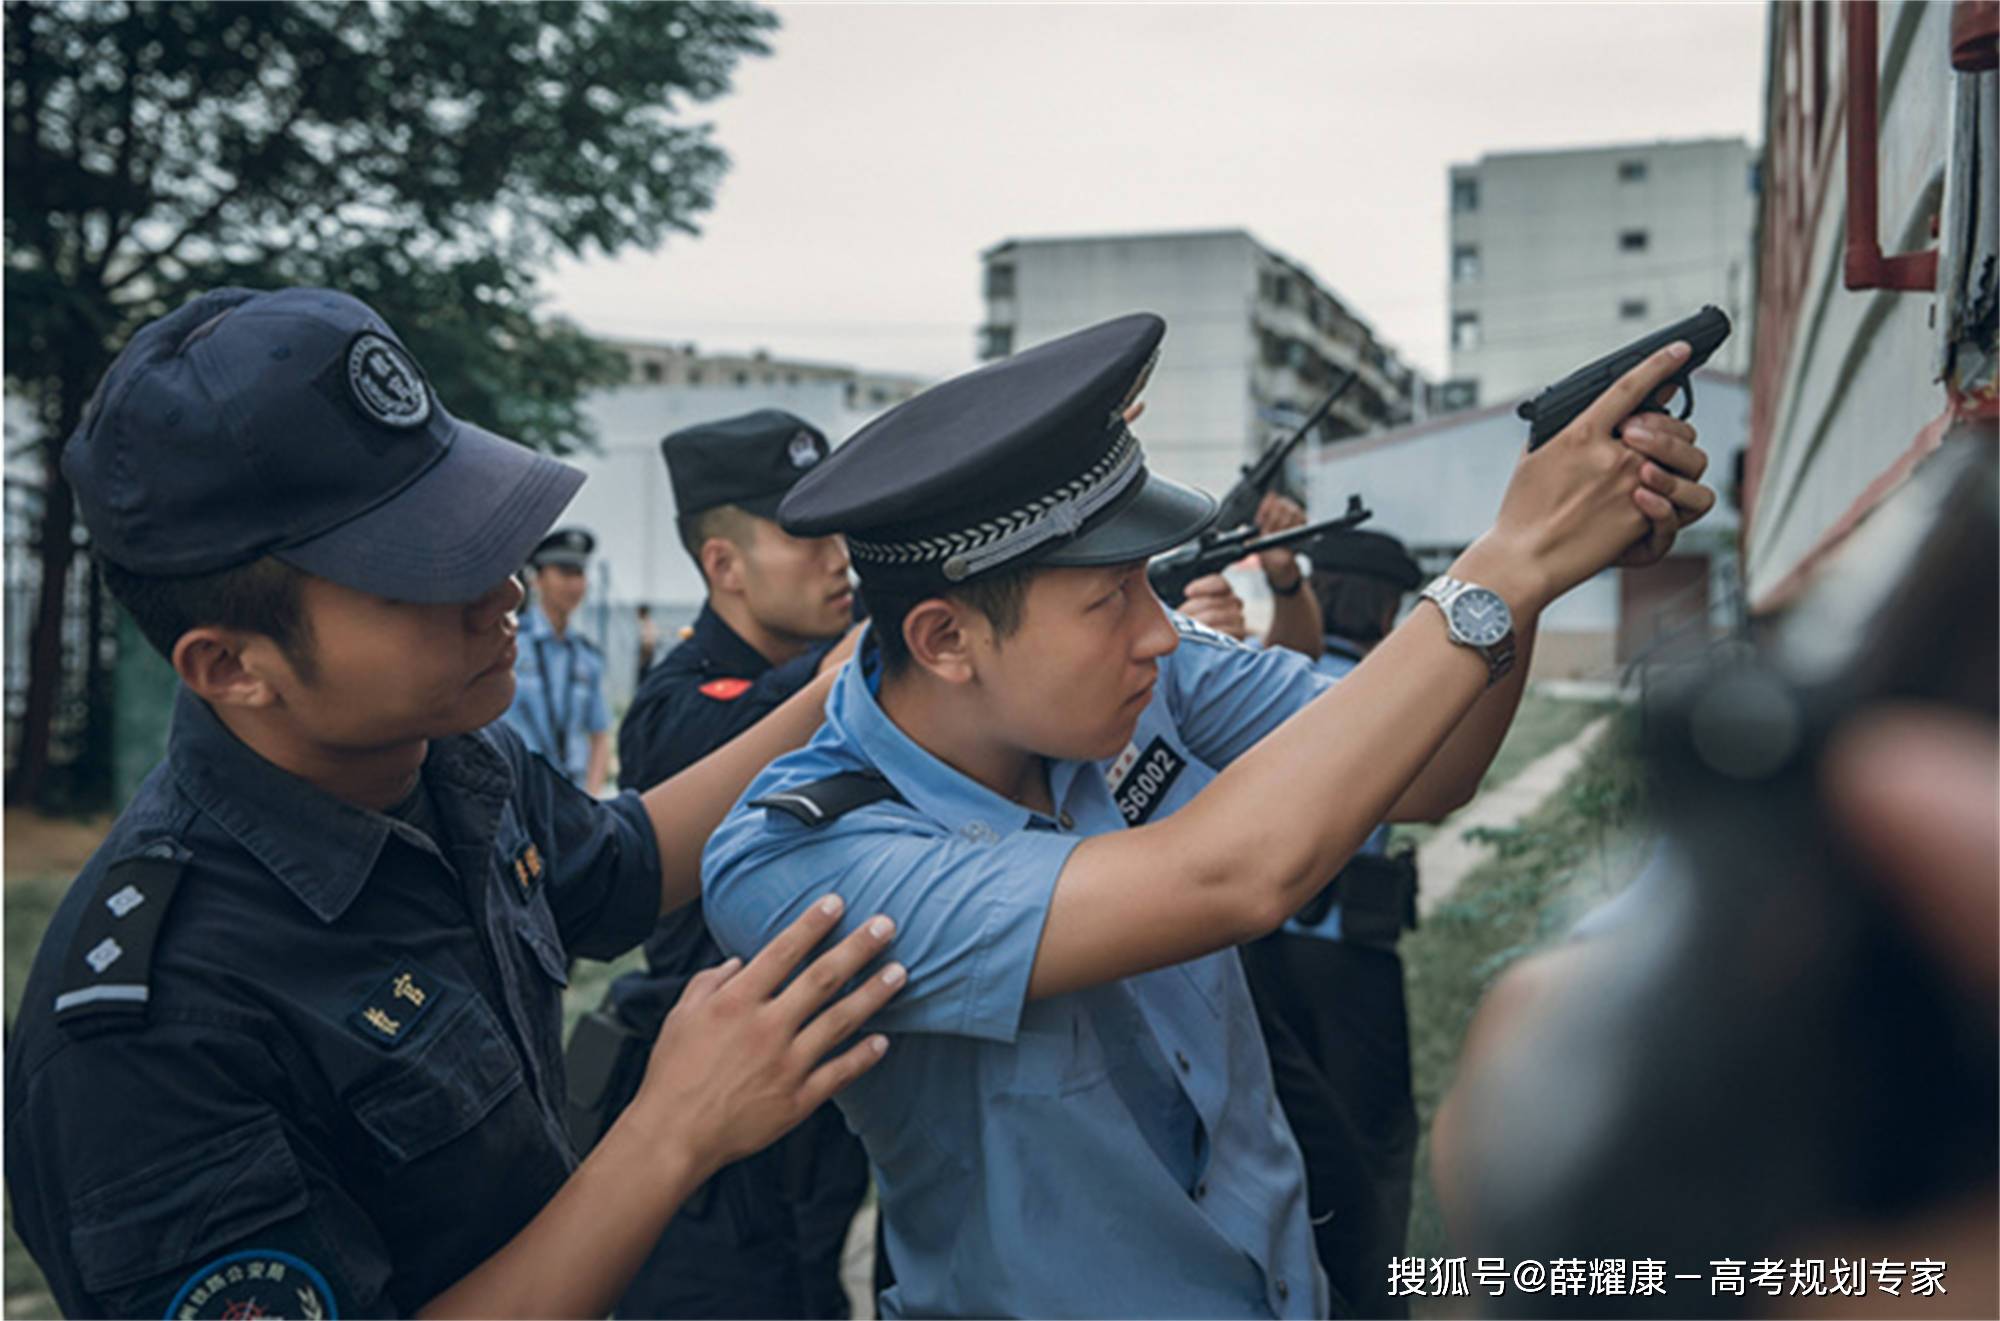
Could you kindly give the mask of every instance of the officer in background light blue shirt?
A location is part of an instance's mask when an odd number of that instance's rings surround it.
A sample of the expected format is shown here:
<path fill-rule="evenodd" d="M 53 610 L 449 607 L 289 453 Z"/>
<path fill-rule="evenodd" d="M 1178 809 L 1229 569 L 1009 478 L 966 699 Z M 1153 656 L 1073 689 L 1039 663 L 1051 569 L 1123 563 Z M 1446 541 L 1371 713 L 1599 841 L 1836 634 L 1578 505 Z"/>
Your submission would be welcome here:
<path fill-rule="evenodd" d="M 586 590 L 588 557 L 594 548 L 594 536 L 582 528 L 558 528 L 539 544 L 529 561 L 534 598 L 521 610 L 517 640 L 515 697 L 504 717 L 528 746 L 594 797 L 603 790 L 608 774 L 610 714 L 603 691 L 604 659 L 595 644 L 573 627 Z"/>

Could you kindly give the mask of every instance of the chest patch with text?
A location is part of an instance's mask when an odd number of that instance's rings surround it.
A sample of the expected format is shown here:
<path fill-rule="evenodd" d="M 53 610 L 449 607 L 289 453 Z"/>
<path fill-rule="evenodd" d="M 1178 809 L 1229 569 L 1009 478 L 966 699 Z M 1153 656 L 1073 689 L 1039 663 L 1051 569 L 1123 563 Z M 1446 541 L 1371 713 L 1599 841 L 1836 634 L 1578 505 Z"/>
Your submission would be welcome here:
<path fill-rule="evenodd" d="M 1184 769 L 1186 760 L 1161 737 L 1156 737 L 1135 756 L 1129 748 L 1107 775 L 1107 782 L 1119 810 L 1128 825 L 1143 824 L 1154 813 Z"/>

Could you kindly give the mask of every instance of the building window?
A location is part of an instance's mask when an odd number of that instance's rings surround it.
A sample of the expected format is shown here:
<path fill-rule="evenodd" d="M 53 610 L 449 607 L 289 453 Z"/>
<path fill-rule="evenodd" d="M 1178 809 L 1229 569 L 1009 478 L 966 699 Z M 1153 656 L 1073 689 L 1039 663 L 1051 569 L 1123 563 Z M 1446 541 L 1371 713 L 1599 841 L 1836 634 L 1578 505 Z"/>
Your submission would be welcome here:
<path fill-rule="evenodd" d="M 985 296 L 990 299 L 1012 298 L 1015 294 L 1016 269 L 1013 265 L 994 264 L 986 267 Z"/>
<path fill-rule="evenodd" d="M 658 383 L 662 381 L 664 373 L 662 364 L 656 360 L 647 360 L 642 365 L 642 373 L 645 380 L 649 383 Z"/>
<path fill-rule="evenodd" d="M 1479 208 L 1479 180 L 1474 177 L 1456 177 L 1451 180 L 1451 210 L 1455 213 L 1467 213 L 1476 212 Z"/>
<path fill-rule="evenodd" d="M 1459 378 L 1443 382 L 1436 390 L 1436 406 L 1438 411 L 1447 412 L 1477 407 L 1479 397 L 1479 381 L 1475 378 Z"/>
<path fill-rule="evenodd" d="M 1642 319 L 1648 317 L 1649 305 L 1645 299 L 1624 299 L 1619 302 L 1619 315 L 1621 319 L 1630 320 Z"/>
<path fill-rule="evenodd" d="M 691 385 L 702 385 L 704 378 L 704 374 L 701 368 L 697 367 L 692 367 L 688 373 L 688 383 Z"/>
<path fill-rule="evenodd" d="M 1644 230 L 1627 230 L 1620 233 L 1618 237 L 1619 250 L 1627 252 L 1643 252 L 1649 249 L 1649 233 Z"/>
<path fill-rule="evenodd" d="M 1452 263 L 1452 277 L 1455 283 L 1478 279 L 1481 274 L 1480 254 L 1477 245 L 1455 245 L 1453 250 Z"/>
<path fill-rule="evenodd" d="M 980 355 L 982 359 L 1002 358 L 1011 354 L 1013 346 L 1013 327 L 1009 325 L 993 325 L 984 327 L 980 330 Z"/>
<path fill-rule="evenodd" d="M 1648 176 L 1648 163 L 1643 160 L 1627 160 L 1619 162 L 1617 175 L 1619 182 L 1643 182 Z"/>
<path fill-rule="evenodd" d="M 1480 344 L 1480 318 L 1477 312 L 1453 313 L 1451 326 L 1452 336 L 1452 346 L 1454 350 L 1467 351 L 1477 349 Z"/>
<path fill-rule="evenodd" d="M 751 380 L 748 371 L 738 370 L 733 375 L 734 384 L 739 387 L 747 386 Z"/>

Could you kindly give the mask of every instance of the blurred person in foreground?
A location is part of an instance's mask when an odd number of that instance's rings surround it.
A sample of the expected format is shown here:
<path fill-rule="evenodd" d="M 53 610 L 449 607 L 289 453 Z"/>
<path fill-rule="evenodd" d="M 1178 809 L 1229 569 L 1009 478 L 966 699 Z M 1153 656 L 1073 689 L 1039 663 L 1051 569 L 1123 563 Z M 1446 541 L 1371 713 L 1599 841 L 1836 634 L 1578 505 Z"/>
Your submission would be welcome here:
<path fill-rule="evenodd" d="M 1519 964 L 1494 985 L 1469 1031 L 1458 1079 L 1433 1128 L 1433 1173 L 1457 1250 L 1519 1257 L 1656 1258 L 1672 1273 L 1736 1271 L 1737 1288 L 1690 1287 L 1623 1299 L 1502 1296 L 1486 1305 L 1501 1311 L 1653 1314 L 1994 1315 L 2000 1035 L 1996 1028 L 1996 559 L 1995 441 L 1990 431 L 1950 439 L 1846 542 L 1801 601 L 1765 628 L 1754 653 L 1717 661 L 1647 708 L 1645 752 L 1667 838 L 1662 863 L 1587 936 Z M 1836 1289 L 1786 1286 L 1787 1258 L 1837 1267 Z M 1924 1262 L 1945 1296 L 1876 1286 Z M 1778 1269 L 1743 1289 L 1744 1266 Z"/>

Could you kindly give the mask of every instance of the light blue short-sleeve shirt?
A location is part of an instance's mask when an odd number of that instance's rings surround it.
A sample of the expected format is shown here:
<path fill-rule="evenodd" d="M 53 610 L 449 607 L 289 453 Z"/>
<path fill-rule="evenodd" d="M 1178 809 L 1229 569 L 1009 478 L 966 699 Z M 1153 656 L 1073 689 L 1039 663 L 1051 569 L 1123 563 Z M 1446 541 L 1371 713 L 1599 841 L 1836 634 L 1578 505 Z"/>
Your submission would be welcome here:
<path fill-rule="evenodd" d="M 1332 680 L 1343 678 L 1357 667 L 1366 651 L 1360 645 L 1336 636 L 1327 636 L 1324 653 L 1312 663 L 1314 670 Z M 1332 940 L 1340 940 L 1342 933 L 1340 904 L 1333 903 L 1317 923 L 1309 923 L 1295 917 L 1282 928 L 1287 932 Z M 1375 828 L 1356 851 L 1357 855 L 1366 854 L 1385 856 L 1389 849 L 1390 829 L 1386 823 Z"/>
<path fill-rule="evenodd" d="M 610 715 L 603 690 L 604 662 L 595 645 L 572 628 L 558 635 L 537 601 L 521 612 L 517 639 L 515 696 L 504 718 L 530 748 L 580 786 L 587 777 L 591 736 L 609 729 Z"/>
<path fill-rule="evenodd" d="M 888 1057 L 837 1099 L 874 1163 L 896 1283 L 882 1298 L 884 1316 L 1322 1317 L 1329 1299 L 1313 1247 L 1301 1155 L 1277 1103 L 1253 1006 L 1234 950 L 1030 1004 L 1025 993 L 1058 875 L 1080 839 L 1157 819 L 1182 806 L 1223 767 L 1327 686 L 1298 655 L 1251 650 L 1178 617 L 1182 645 L 1161 660 L 1158 686 L 1127 749 L 1107 762 L 1050 764 L 1056 819 L 1042 818 L 957 772 L 908 738 L 878 706 L 873 647 L 842 672 L 815 740 L 769 766 L 710 840 L 704 859 L 704 914 L 722 946 L 748 957 L 829 890 L 846 899 L 844 929 L 881 912 L 899 923 L 893 955 L 910 969 L 910 983 L 874 1024 L 894 1038 Z M 854 770 L 880 773 L 898 793 L 814 828 L 749 801 Z"/>

